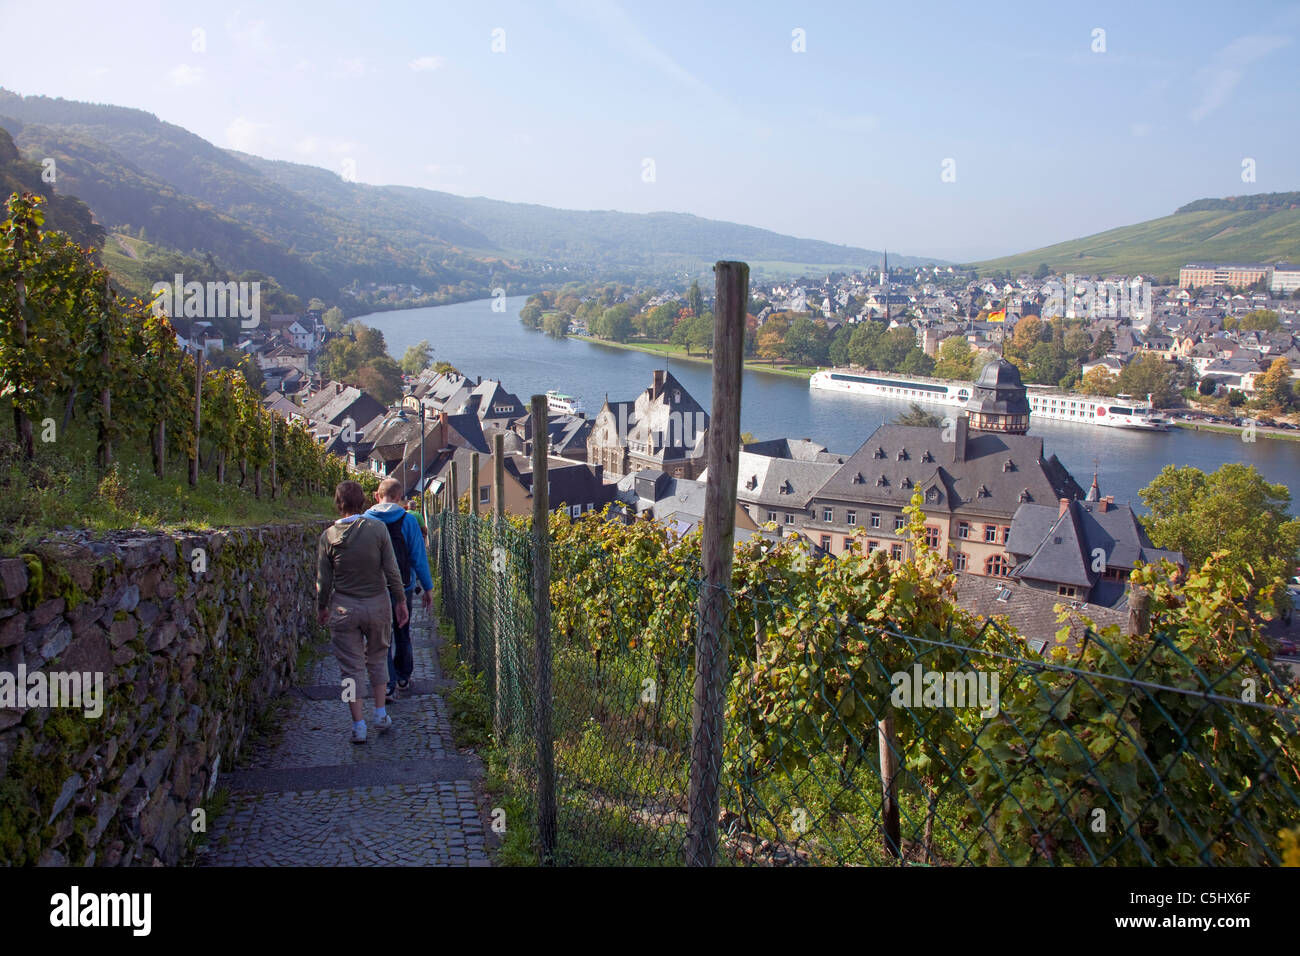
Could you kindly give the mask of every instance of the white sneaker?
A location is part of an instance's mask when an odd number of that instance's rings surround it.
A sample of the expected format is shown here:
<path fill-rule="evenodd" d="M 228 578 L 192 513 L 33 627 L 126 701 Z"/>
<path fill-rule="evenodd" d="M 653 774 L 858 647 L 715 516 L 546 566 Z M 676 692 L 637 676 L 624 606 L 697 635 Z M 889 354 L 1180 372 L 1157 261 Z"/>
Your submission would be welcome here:
<path fill-rule="evenodd" d="M 390 714 L 386 713 L 382 718 L 376 717 L 374 719 L 377 730 L 382 733 L 388 730 L 394 725 Z"/>
<path fill-rule="evenodd" d="M 364 720 L 359 727 L 354 725 L 351 737 L 353 743 L 364 743 L 367 739 L 367 729 Z"/>

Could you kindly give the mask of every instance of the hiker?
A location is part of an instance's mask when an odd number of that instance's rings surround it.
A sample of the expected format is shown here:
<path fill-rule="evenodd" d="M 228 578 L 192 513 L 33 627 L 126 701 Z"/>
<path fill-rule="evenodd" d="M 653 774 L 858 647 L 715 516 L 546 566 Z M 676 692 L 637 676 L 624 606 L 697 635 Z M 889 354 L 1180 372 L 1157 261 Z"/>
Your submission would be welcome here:
<path fill-rule="evenodd" d="M 364 743 L 368 734 L 360 696 L 368 675 L 373 694 L 375 724 L 380 733 L 392 727 L 392 720 L 386 709 L 386 661 L 393 621 L 405 626 L 410 617 L 392 542 L 383 525 L 361 515 L 366 503 L 364 490 L 355 480 L 338 483 L 333 501 L 341 517 L 326 529 L 319 538 L 317 580 L 319 621 L 331 631 L 333 649 L 344 679 L 352 679 L 354 694 L 350 704 L 353 743 Z"/>
<path fill-rule="evenodd" d="M 366 517 L 379 520 L 386 526 L 393 546 L 404 589 L 403 604 L 412 606 L 417 583 L 422 587 L 421 602 L 427 611 L 432 605 L 432 586 L 423 533 L 416 517 L 402 506 L 402 484 L 394 478 L 384 478 L 375 493 L 376 504 L 366 512 Z M 387 695 L 395 700 L 401 692 L 408 691 L 414 665 L 409 623 L 394 620 L 393 643 L 389 650 Z"/>
<path fill-rule="evenodd" d="M 407 503 L 407 511 L 415 517 L 421 529 L 427 548 L 428 540 L 428 532 L 426 520 L 418 504 L 416 499 L 409 499 Z"/>

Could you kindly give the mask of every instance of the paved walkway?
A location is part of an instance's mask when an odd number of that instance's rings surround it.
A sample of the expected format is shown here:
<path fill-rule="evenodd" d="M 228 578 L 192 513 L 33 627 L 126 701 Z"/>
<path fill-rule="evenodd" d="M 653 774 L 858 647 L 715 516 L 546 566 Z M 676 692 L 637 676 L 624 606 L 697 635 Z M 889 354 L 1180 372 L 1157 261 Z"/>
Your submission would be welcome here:
<path fill-rule="evenodd" d="M 214 822 L 198 863 L 205 866 L 274 865 L 370 866 L 489 865 L 477 784 L 482 772 L 478 757 L 455 751 L 440 690 L 446 686 L 438 671 L 434 622 L 417 603 L 412 630 L 415 666 L 410 690 L 388 705 L 395 726 L 383 735 L 374 731 L 369 698 L 364 709 L 370 727 L 368 742 L 358 745 L 350 741 L 350 719 L 340 698 L 340 669 L 325 643 L 324 654 L 299 676 L 299 685 L 290 692 L 282 724 L 272 738 L 255 745 L 241 757 L 241 767 L 218 782 L 231 790 L 227 810 Z"/>

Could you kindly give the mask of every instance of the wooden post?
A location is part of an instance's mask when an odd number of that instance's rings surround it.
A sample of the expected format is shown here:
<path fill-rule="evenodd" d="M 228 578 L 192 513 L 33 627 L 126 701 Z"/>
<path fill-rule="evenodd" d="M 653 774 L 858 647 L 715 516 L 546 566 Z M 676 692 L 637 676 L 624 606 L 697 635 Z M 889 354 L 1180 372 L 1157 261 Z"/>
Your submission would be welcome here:
<path fill-rule="evenodd" d="M 479 514 L 479 497 L 478 499 L 480 476 L 480 464 L 478 452 L 472 452 L 471 457 L 470 506 L 471 512 L 476 518 Z"/>
<path fill-rule="evenodd" d="M 715 266 L 716 289 L 711 421 L 706 435 L 708 473 L 702 543 L 703 579 L 699 594 L 693 710 L 686 860 L 687 866 L 711 866 L 716 861 L 728 643 L 729 591 L 733 563 L 745 322 L 748 299 L 748 266 L 740 262 L 719 261 Z"/>
<path fill-rule="evenodd" d="M 194 452 L 190 462 L 189 483 L 191 487 L 196 487 L 198 483 L 199 467 L 199 446 L 201 434 L 201 399 L 205 350 L 201 347 L 196 350 L 195 359 L 196 372 L 195 378 L 194 423 Z"/>
<path fill-rule="evenodd" d="M 493 692 L 493 722 L 494 734 L 499 742 L 505 733 L 506 722 L 505 695 L 509 684 L 503 673 L 502 636 L 502 620 L 508 585 L 505 568 L 499 564 L 494 548 L 493 653 L 494 685 Z M 493 493 L 494 529 L 493 540 L 496 548 L 504 549 L 502 532 L 505 526 L 504 493 L 505 484 L 504 459 L 504 434 L 499 431 L 493 436 Z"/>
<path fill-rule="evenodd" d="M 1146 634 L 1150 627 L 1150 612 L 1151 596 L 1149 592 L 1140 588 L 1132 588 L 1129 595 L 1129 613 L 1127 625 L 1127 635 L 1138 636 Z"/>
<path fill-rule="evenodd" d="M 480 477 L 479 452 L 472 452 L 470 462 L 470 479 L 469 492 L 471 520 L 468 525 L 471 542 L 467 572 L 469 580 L 469 626 L 471 659 L 474 672 L 478 673 L 482 668 L 482 656 L 480 648 L 478 601 L 479 596 L 478 577 L 479 562 L 482 556 L 482 537 L 480 532 L 478 492 Z"/>
<path fill-rule="evenodd" d="M 273 501 L 277 497 L 278 485 L 276 462 L 276 416 L 273 411 L 269 415 L 270 441 L 270 494 Z"/>
<path fill-rule="evenodd" d="M 111 341 L 113 316 L 113 296 L 110 279 L 105 277 L 105 312 L 103 318 L 100 361 L 104 376 L 104 380 L 100 395 L 99 448 L 99 463 L 101 468 L 106 470 L 112 465 L 113 457 L 111 438 L 111 391 L 109 380 L 111 373 L 111 352 L 114 345 Z"/>
<path fill-rule="evenodd" d="M 16 328 L 20 354 L 26 352 L 28 345 L 28 336 L 25 277 L 20 268 L 25 259 L 26 234 L 21 225 L 15 230 L 14 259 L 20 266 L 15 281 L 17 305 Z M 15 389 L 12 399 L 16 437 L 21 447 L 24 458 L 31 461 L 34 457 L 34 435 L 31 421 L 22 407 L 24 394 L 21 388 Z M 35 234 L 34 224 L 31 233 Z"/>
<path fill-rule="evenodd" d="M 539 438 L 535 423 L 532 460 L 533 524 L 532 528 L 534 637 L 535 649 L 535 728 L 538 762 L 538 792 L 537 827 L 540 843 L 541 864 L 547 865 L 553 861 L 557 837 L 555 777 L 552 729 L 552 665 L 550 623 L 550 568 L 549 491 L 547 443 Z M 531 412 L 533 422 L 547 422 L 547 400 L 545 395 L 532 395 Z"/>
<path fill-rule="evenodd" d="M 900 833 L 900 821 L 897 790 L 898 759 L 898 745 L 895 731 L 893 715 L 891 711 L 887 716 L 878 722 L 879 757 L 882 793 L 882 807 L 881 812 L 885 849 L 891 856 L 898 858 L 901 852 Z"/>

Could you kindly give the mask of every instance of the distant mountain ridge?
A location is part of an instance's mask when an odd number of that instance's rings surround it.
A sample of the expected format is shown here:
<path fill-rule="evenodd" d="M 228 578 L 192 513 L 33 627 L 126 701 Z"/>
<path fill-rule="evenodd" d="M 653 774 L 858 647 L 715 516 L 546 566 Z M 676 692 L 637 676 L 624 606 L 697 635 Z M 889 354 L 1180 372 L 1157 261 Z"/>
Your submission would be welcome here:
<path fill-rule="evenodd" d="M 1257 262 L 1300 261 L 1300 191 L 1197 200 L 1181 206 L 1171 215 L 1018 254 L 974 263 L 973 268 L 984 274 L 1006 270 L 1015 273 L 1035 270 L 1042 262 L 1059 273 L 1073 272 L 1077 274 L 1122 273 L 1177 278 L 1179 267 L 1194 262 Z"/>
<path fill-rule="evenodd" d="M 784 235 L 762 229 L 682 214 L 560 210 L 538 205 L 459 196 L 420 188 L 353 183 L 323 169 L 221 149 L 189 131 L 139 110 L 0 91 L 0 122 L 28 159 L 55 158 L 58 193 L 83 199 L 103 227 L 175 251 L 236 274 L 253 269 L 274 276 L 281 286 L 300 295 L 337 299 L 340 290 L 355 284 L 405 284 L 438 290 L 449 300 L 485 295 L 498 285 L 518 293 L 572 279 L 665 280 L 703 271 L 719 258 L 743 259 L 768 272 L 814 274 L 824 269 L 869 267 L 879 263 L 880 252 Z M 890 256 L 900 266 L 941 263 L 935 259 Z"/>

